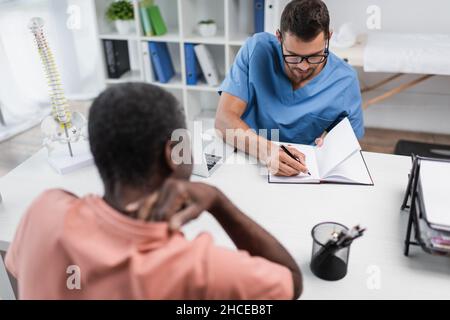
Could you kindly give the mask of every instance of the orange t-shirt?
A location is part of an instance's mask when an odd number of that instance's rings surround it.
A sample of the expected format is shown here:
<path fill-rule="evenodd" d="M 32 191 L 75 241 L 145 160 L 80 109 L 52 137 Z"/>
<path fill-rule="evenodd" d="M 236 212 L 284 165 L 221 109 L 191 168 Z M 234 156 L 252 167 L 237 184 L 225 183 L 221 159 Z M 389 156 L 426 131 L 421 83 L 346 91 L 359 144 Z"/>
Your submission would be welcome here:
<path fill-rule="evenodd" d="M 252 257 L 247 252 L 226 249 L 214 245 L 210 235 L 204 232 L 190 242 L 180 233 L 169 234 L 167 223 L 148 223 L 126 217 L 112 208 L 100 197 L 91 195 L 80 198 L 60 190 L 49 190 L 36 199 L 23 218 L 5 259 L 6 267 L 18 280 L 19 298 L 24 299 L 291 299 L 293 295 L 293 283 L 291 273 L 287 268 L 260 257 Z"/>

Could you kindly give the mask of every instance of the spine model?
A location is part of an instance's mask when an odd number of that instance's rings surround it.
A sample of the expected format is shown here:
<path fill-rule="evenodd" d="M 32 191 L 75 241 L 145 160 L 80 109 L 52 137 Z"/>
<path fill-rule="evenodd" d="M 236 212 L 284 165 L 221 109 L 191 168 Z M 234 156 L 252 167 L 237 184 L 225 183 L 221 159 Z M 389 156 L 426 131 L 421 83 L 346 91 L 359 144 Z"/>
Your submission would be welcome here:
<path fill-rule="evenodd" d="M 29 28 L 34 36 L 40 57 L 44 68 L 50 91 L 52 114 L 53 119 L 57 122 L 56 135 L 56 139 L 67 144 L 71 158 L 73 155 L 71 144 L 71 139 L 69 131 L 72 127 L 72 115 L 68 108 L 68 104 L 62 87 L 61 80 L 53 55 L 43 30 L 44 23 L 41 18 L 32 18 L 29 24 Z"/>

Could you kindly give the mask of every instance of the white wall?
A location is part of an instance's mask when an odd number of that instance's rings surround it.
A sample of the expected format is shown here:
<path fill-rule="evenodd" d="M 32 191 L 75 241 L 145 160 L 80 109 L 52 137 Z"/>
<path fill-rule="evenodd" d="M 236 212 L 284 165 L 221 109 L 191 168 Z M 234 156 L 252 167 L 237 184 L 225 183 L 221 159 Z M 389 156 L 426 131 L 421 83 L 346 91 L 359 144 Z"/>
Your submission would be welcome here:
<path fill-rule="evenodd" d="M 376 5 L 380 7 L 382 19 L 382 31 L 391 32 L 411 32 L 418 33 L 422 32 L 439 33 L 450 33 L 450 1 L 446 0 L 430 0 L 426 1 L 420 0 L 325 0 L 331 15 L 331 22 L 332 26 L 338 26 L 346 21 L 352 21 L 359 32 L 367 32 L 366 24 L 367 16 L 366 11 L 369 6 Z"/>
<path fill-rule="evenodd" d="M 336 30 L 345 22 L 352 22 L 358 33 L 376 32 L 367 29 L 366 24 L 368 15 L 365 10 L 371 5 L 378 5 L 381 10 L 381 32 L 419 33 L 450 33 L 450 0 L 431 0 L 427 1 L 415 0 L 325 0 L 330 12 L 331 20 L 331 27 Z M 387 100 L 379 105 L 370 106 L 365 113 L 366 126 L 443 133 L 450 134 L 450 76 L 437 76 L 411 89 L 396 98 Z M 371 73 L 365 73 L 361 70 L 358 70 L 363 83 L 369 84 L 388 76 L 387 74 Z M 406 80 L 415 78 L 417 76 L 409 75 L 403 78 Z M 391 84 L 387 89 L 392 88 Z"/>

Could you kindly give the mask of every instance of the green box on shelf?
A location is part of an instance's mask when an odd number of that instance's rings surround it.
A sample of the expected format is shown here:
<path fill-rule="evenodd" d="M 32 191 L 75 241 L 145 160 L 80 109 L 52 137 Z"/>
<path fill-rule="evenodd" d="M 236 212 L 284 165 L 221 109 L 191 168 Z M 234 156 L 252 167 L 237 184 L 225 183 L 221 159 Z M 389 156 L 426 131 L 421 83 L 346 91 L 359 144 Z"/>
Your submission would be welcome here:
<path fill-rule="evenodd" d="M 142 23 L 143 34 L 146 36 L 152 36 L 153 34 L 152 30 L 151 29 L 150 21 L 147 14 L 146 8 L 140 8 L 140 12 Z"/>
<path fill-rule="evenodd" d="M 152 36 L 153 32 L 151 28 L 151 24 L 147 8 L 153 5 L 153 1 L 149 0 L 141 0 L 139 4 L 139 10 L 141 18 L 143 34 L 146 36 Z"/>
<path fill-rule="evenodd" d="M 157 36 L 163 35 L 167 33 L 167 28 L 163 18 L 162 17 L 159 7 L 157 5 L 153 5 L 148 7 L 147 10 L 150 20 L 153 33 Z"/>

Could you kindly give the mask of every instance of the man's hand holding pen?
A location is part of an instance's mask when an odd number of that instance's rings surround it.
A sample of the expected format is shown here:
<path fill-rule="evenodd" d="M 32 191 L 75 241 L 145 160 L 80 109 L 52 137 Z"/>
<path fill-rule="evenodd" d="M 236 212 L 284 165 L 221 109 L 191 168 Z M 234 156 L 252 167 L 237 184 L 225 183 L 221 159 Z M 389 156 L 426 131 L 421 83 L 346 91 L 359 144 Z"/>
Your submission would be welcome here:
<path fill-rule="evenodd" d="M 281 144 L 281 148 L 287 155 L 301 164 L 306 167 L 305 158 L 305 157 L 300 151 L 299 153 L 303 155 L 303 158 L 300 157 L 292 153 L 286 146 L 282 145 Z M 311 175 L 309 171 L 305 172 L 309 175 Z M 291 149 L 295 149 L 295 150 L 297 149 L 293 148 Z"/>
<path fill-rule="evenodd" d="M 301 173 L 308 174 L 308 170 L 306 166 L 305 155 L 298 150 L 294 147 L 290 146 L 279 146 L 273 145 L 271 151 L 271 156 L 266 163 L 271 173 L 276 175 L 283 176 L 295 176 Z"/>

